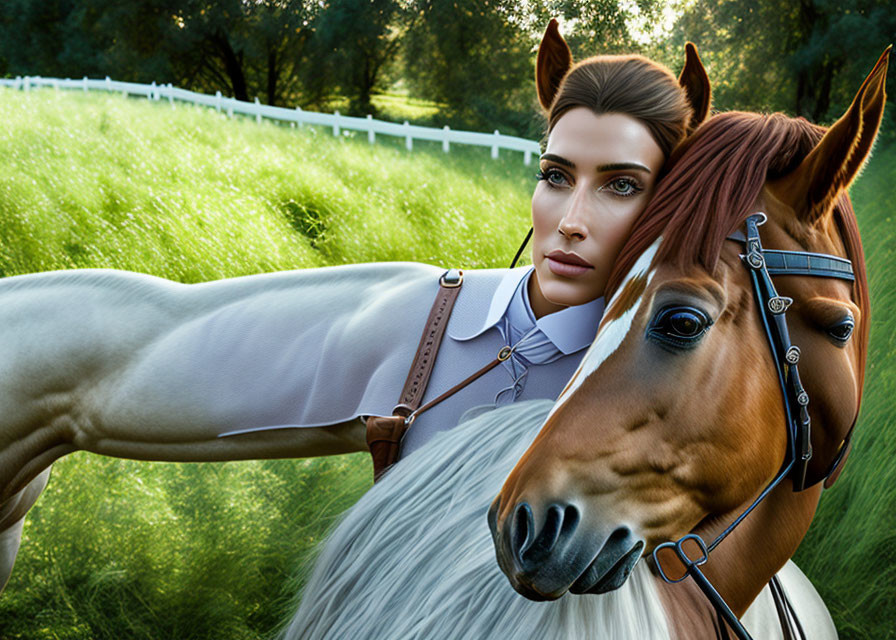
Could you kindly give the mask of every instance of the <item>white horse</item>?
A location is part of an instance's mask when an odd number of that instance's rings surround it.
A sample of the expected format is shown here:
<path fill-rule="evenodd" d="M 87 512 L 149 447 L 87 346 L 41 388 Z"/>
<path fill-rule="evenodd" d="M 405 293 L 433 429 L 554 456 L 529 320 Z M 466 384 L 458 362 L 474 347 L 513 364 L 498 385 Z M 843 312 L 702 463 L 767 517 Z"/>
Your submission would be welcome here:
<path fill-rule="evenodd" d="M 651 640 L 672 639 L 657 579 L 643 559 L 620 589 L 604 594 L 566 595 L 552 602 L 535 602 L 516 593 L 498 566 L 486 515 L 497 490 L 538 433 L 554 403 L 530 400 L 473 416 L 452 430 L 439 434 L 424 447 L 404 459 L 350 509 L 323 544 L 293 619 L 284 632 L 284 640 L 352 638 L 356 640 L 429 638 L 465 640 L 469 638 Z M 816 589 L 791 561 L 778 574 L 809 639 L 822 640 L 838 638 L 832 621 Z M 783 637 L 770 591 L 766 588 L 742 619 L 755 639 L 772 640 Z"/>

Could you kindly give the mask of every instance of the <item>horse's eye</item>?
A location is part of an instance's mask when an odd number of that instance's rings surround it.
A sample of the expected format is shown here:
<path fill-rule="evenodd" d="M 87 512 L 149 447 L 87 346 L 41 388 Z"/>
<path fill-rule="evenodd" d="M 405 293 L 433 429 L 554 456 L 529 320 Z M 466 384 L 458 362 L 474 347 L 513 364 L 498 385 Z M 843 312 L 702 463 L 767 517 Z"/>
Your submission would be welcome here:
<path fill-rule="evenodd" d="M 656 340 L 662 345 L 680 348 L 690 348 L 696 345 L 712 324 L 710 318 L 701 310 L 691 307 L 668 307 L 663 309 L 656 315 L 647 332 L 649 338 Z"/>
<path fill-rule="evenodd" d="M 855 327 L 855 320 L 851 317 L 847 317 L 834 325 L 828 327 L 827 332 L 836 342 L 842 345 L 846 343 L 851 337 Z"/>

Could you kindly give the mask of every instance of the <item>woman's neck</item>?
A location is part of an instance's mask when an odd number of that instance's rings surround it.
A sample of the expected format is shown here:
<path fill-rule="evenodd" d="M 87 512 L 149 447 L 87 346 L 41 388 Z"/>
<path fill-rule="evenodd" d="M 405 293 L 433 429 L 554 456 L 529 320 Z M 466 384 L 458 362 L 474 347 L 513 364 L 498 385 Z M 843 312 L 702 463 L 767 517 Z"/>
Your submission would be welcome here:
<path fill-rule="evenodd" d="M 530 305 L 536 320 L 544 316 L 567 308 L 566 306 L 556 304 L 548 300 L 543 294 L 537 280 L 537 273 L 534 269 L 531 273 L 527 283 L 527 291 Z"/>

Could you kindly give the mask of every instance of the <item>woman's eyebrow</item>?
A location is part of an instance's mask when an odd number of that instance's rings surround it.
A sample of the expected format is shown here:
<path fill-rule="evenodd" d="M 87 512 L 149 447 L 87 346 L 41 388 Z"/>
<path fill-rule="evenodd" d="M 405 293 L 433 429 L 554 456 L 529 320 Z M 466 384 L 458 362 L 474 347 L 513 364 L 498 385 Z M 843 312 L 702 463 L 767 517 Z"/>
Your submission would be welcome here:
<path fill-rule="evenodd" d="M 597 167 L 597 172 L 602 172 L 633 169 L 643 171 L 649 174 L 651 173 L 650 168 L 638 163 L 612 163 L 610 164 L 601 165 Z"/>
<path fill-rule="evenodd" d="M 639 163 L 629 162 L 623 162 L 621 163 L 611 163 L 597 166 L 596 169 L 599 172 L 605 172 L 623 170 L 639 170 L 649 174 L 653 173 L 649 168 Z M 575 170 L 575 164 L 564 157 L 549 153 L 545 153 L 540 156 L 540 160 L 545 160 L 550 161 Z"/>
<path fill-rule="evenodd" d="M 548 153 L 540 155 L 540 160 L 548 160 L 567 167 L 571 169 L 575 169 L 575 164 L 567 159 L 557 155 Z"/>

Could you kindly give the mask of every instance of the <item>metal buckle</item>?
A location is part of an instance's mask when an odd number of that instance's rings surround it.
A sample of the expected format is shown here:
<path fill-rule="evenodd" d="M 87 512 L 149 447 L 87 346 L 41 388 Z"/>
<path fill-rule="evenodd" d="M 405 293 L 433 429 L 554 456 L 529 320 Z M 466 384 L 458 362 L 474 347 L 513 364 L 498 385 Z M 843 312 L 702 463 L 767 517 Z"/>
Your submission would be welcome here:
<path fill-rule="evenodd" d="M 451 269 L 441 276 L 440 281 L 440 285 L 447 288 L 453 288 L 461 286 L 463 279 L 463 270 Z"/>
<path fill-rule="evenodd" d="M 672 584 L 681 582 L 691 575 L 692 571 L 707 561 L 708 557 L 708 551 L 705 543 L 699 535 L 695 534 L 687 534 L 675 542 L 666 542 L 659 545 L 655 548 L 652 554 L 654 562 L 661 577 L 666 582 Z M 685 573 L 679 578 L 671 578 L 667 575 L 658 558 L 658 552 L 667 548 L 672 549 L 685 568 Z M 683 543 L 690 540 L 695 541 L 700 550 L 701 556 L 694 560 L 689 557 L 683 547 Z"/>

